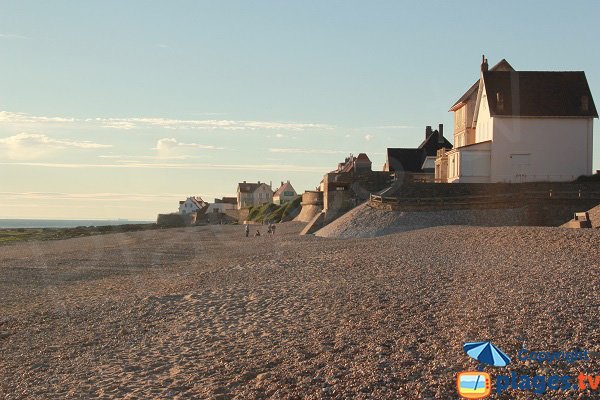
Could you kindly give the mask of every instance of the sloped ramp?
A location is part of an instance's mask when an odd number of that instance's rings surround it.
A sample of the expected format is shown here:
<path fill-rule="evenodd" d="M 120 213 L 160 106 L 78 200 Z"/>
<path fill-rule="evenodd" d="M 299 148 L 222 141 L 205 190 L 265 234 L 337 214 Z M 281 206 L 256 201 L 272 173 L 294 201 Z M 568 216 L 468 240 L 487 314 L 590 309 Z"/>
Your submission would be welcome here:
<path fill-rule="evenodd" d="M 600 205 L 599 205 L 587 211 L 592 225 L 592 228 L 600 228 Z M 560 226 L 563 227 L 571 227 L 571 223 L 574 221 L 573 219 Z"/>
<path fill-rule="evenodd" d="M 300 235 L 304 235 L 311 234 L 317 231 L 323 227 L 324 220 L 325 218 L 325 212 L 321 212 L 316 215 L 315 215 L 311 221 L 309 221 L 302 231 L 301 230 Z"/>
<path fill-rule="evenodd" d="M 593 228 L 600 228 L 600 205 L 598 205 L 588 211 L 592 225 Z"/>
<path fill-rule="evenodd" d="M 294 218 L 293 221 L 304 222 L 308 222 L 312 221 L 315 217 L 322 212 L 322 206 L 314 205 L 303 205 L 299 214 L 299 215 Z"/>
<path fill-rule="evenodd" d="M 450 225 L 495 226 L 511 226 L 524 225 L 527 220 L 527 213 L 525 208 L 513 209 L 487 209 L 465 210 L 415 211 L 387 211 L 371 208 L 367 202 L 358 206 L 316 232 L 315 236 L 338 238 L 353 238 L 376 237 L 401 232 L 437 226 Z"/>

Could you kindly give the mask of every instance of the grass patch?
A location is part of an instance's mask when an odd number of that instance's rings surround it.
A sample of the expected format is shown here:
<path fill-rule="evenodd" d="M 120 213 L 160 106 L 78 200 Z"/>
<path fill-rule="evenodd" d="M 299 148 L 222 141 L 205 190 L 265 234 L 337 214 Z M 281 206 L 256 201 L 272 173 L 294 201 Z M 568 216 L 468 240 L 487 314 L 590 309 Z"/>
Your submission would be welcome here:
<path fill-rule="evenodd" d="M 251 207 L 249 210 L 248 220 L 264 223 L 264 222 L 269 221 L 277 223 L 282 222 L 289 221 L 299 214 L 301 207 L 301 197 L 299 197 L 291 202 L 286 203 L 282 205 L 271 204 L 267 204 Z"/>

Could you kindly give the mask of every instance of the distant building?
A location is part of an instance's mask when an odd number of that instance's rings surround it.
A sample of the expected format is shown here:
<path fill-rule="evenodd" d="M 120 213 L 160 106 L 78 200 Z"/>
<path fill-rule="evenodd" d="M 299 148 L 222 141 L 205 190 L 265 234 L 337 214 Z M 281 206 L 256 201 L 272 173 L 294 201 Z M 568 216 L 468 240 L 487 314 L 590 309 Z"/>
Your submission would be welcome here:
<path fill-rule="evenodd" d="M 582 175 L 592 175 L 592 153 L 593 121 L 598 115 L 584 72 L 516 71 L 505 59 L 490 69 L 484 56 L 481 66 L 480 77 L 450 109 L 454 114 L 454 149 L 439 152 L 436 161 L 436 179 L 441 182 L 520 182 L 543 181 L 571 181 Z"/>
<path fill-rule="evenodd" d="M 282 182 L 279 188 L 275 192 L 273 196 L 273 204 L 283 204 L 294 200 L 299 197 L 297 193 L 291 184 L 289 180 L 286 182 Z"/>
<path fill-rule="evenodd" d="M 203 209 L 208 206 L 208 203 L 204 202 L 201 197 L 197 196 L 195 197 L 189 197 L 183 201 L 179 201 L 179 214 L 182 215 L 188 214 L 195 213 Z"/>
<path fill-rule="evenodd" d="M 365 153 L 361 153 L 356 157 L 351 154 L 345 158 L 344 162 L 338 164 L 336 169 L 324 175 L 323 179 L 320 184 L 318 191 L 323 193 L 323 208 L 326 214 L 325 220 L 330 221 L 337 217 L 340 214 L 355 206 L 361 202 L 368 199 L 371 193 L 375 193 L 391 185 L 391 174 L 387 172 L 377 171 L 372 171 L 372 162 Z"/>
<path fill-rule="evenodd" d="M 356 157 L 351 154 L 347 157 L 346 157 L 344 162 L 338 164 L 337 170 L 331 172 L 341 173 L 344 172 L 355 172 L 359 173 L 371 171 L 372 163 L 368 156 L 364 153 L 360 153 Z"/>
<path fill-rule="evenodd" d="M 441 149 L 449 150 L 452 149 L 452 144 L 443 136 L 443 125 L 440 124 L 438 130 L 432 130 L 431 126 L 426 126 L 425 139 L 417 148 L 388 148 L 387 153 L 386 162 L 384 166 L 384 171 L 393 172 L 404 181 L 413 182 L 433 182 L 435 177 L 435 166 L 437 151 Z"/>
<path fill-rule="evenodd" d="M 221 199 L 215 198 L 213 203 L 210 204 L 208 208 L 207 213 L 224 213 L 228 210 L 235 210 L 237 207 L 237 197 L 224 197 Z"/>
<path fill-rule="evenodd" d="M 237 192 L 237 208 L 240 209 L 254 206 L 273 202 L 273 192 L 271 186 L 259 181 L 256 183 L 248 183 L 245 181 L 241 183 L 238 183 Z"/>

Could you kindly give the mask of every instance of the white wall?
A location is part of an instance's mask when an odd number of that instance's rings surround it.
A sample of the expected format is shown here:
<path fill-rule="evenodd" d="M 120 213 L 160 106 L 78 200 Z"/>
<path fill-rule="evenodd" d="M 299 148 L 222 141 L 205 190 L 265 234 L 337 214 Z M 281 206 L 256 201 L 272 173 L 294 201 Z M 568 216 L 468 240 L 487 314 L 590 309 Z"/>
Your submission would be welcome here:
<path fill-rule="evenodd" d="M 592 173 L 592 130 L 593 120 L 589 118 L 531 118 L 493 117 L 490 122 L 493 127 L 493 141 L 491 159 L 491 182 L 555 181 L 571 181 L 581 175 L 588 175 Z"/>
<path fill-rule="evenodd" d="M 196 204 L 190 199 L 192 198 L 187 198 L 185 202 L 179 205 L 179 214 L 188 214 L 194 212 L 195 212 L 200 209 L 196 206 Z"/>
<path fill-rule="evenodd" d="M 458 149 L 449 156 L 449 182 L 462 183 L 486 183 L 490 181 L 491 153 L 491 142 L 486 142 L 464 147 Z M 458 170 L 453 174 L 451 170 L 453 158 Z"/>
<path fill-rule="evenodd" d="M 481 182 L 479 183 L 489 182 L 490 178 L 490 150 L 474 150 L 472 151 L 460 151 L 460 165 L 461 169 L 460 174 L 460 182 L 467 182 L 466 178 L 469 178 L 468 182 Z"/>
<path fill-rule="evenodd" d="M 493 125 L 493 121 L 490 117 L 490 112 L 488 104 L 486 88 L 484 86 L 482 94 L 476 127 L 475 140 L 476 143 L 492 140 Z"/>

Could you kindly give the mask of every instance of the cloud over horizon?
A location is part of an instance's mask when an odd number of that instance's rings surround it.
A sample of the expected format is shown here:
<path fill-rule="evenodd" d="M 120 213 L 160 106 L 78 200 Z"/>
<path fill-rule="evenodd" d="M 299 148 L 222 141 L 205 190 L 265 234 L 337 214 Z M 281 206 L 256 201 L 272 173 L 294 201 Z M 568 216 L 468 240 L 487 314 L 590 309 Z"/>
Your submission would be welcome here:
<path fill-rule="evenodd" d="M 349 152 L 342 151 L 338 150 L 320 149 L 311 149 L 289 148 L 270 148 L 268 152 L 277 153 L 300 154 L 349 154 Z"/>
<path fill-rule="evenodd" d="M 177 119 L 158 117 L 103 118 L 78 118 L 59 116 L 35 116 L 20 112 L 0 111 L 0 122 L 16 125 L 69 124 L 88 127 L 96 127 L 120 130 L 130 130 L 137 129 L 158 128 L 175 130 L 180 129 L 227 130 L 237 131 L 242 130 L 276 129 L 281 130 L 300 131 L 310 129 L 325 130 L 334 128 L 330 125 L 318 123 L 242 120 L 214 119 Z"/>
<path fill-rule="evenodd" d="M 85 168 L 138 169 L 177 169 L 200 170 L 223 170 L 246 171 L 273 171 L 280 172 L 284 170 L 288 172 L 320 172 L 328 170 L 328 166 L 320 166 L 312 165 L 308 166 L 291 164 L 227 164 L 205 163 L 145 163 L 107 164 L 67 163 L 45 162 L 0 162 L 0 165 L 11 166 L 24 166 L 48 168 L 54 168 L 77 169 Z"/>
<path fill-rule="evenodd" d="M 5 149 L 7 156 L 11 159 L 34 159 L 46 154 L 55 150 L 60 150 L 69 148 L 82 149 L 96 149 L 113 147 L 112 145 L 95 143 L 88 141 L 80 141 L 55 139 L 43 134 L 22 132 L 15 135 L 4 138 L 0 138 L 0 149 Z"/>

